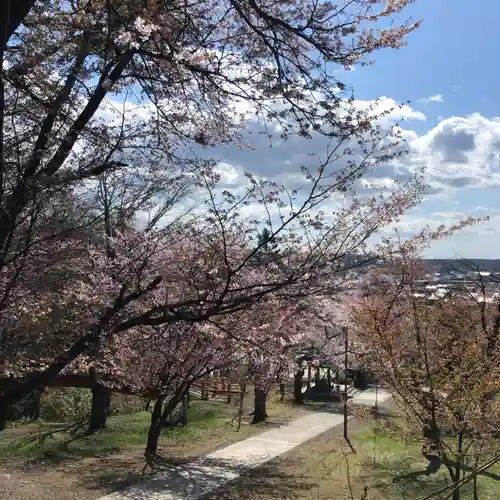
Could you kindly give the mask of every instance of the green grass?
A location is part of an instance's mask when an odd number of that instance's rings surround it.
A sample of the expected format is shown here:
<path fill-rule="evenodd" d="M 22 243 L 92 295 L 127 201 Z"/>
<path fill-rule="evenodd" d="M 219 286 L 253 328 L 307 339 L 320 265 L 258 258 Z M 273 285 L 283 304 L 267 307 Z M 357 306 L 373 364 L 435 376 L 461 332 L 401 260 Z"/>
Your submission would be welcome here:
<path fill-rule="evenodd" d="M 383 498 L 389 500 L 406 498 L 411 499 L 419 499 L 449 484 L 450 480 L 448 471 L 445 465 L 441 465 L 438 470 L 431 473 L 427 472 L 428 463 L 421 453 L 421 441 L 411 436 L 401 437 L 394 434 L 385 429 L 374 429 L 370 427 L 366 427 L 353 434 L 353 440 L 357 452 L 357 457 L 351 457 L 351 460 L 356 460 L 364 478 L 364 483 L 373 493 L 374 498 Z M 479 495 L 482 500 L 498 500 L 500 496 L 500 468 L 497 465 L 479 477 L 478 484 Z M 463 499 L 472 498 L 472 484 L 461 489 Z M 445 495 L 436 499 L 445 498 Z"/>
<path fill-rule="evenodd" d="M 381 426 L 374 429 L 370 422 L 352 419 L 349 424 L 349 437 L 355 452 L 351 450 L 342 435 L 342 427 L 338 427 L 243 475 L 220 490 L 208 496 L 207 500 L 293 500 L 358 500 L 362 497 L 364 486 L 368 487 L 368 500 L 419 500 L 449 483 L 448 471 L 443 465 L 435 474 L 425 474 L 428 462 L 421 454 L 421 445 L 416 433 L 410 432 L 398 417 L 383 422 Z M 500 496 L 500 467 L 491 469 L 489 475 L 481 475 L 478 482 L 480 500 L 498 500 Z M 471 487 L 462 489 L 461 500 L 472 500 Z M 437 496 L 432 500 L 443 500 L 446 496 Z"/>
<path fill-rule="evenodd" d="M 151 417 L 150 412 L 141 412 L 130 415 L 119 415 L 108 418 L 107 429 L 91 435 L 86 434 L 87 422 L 80 422 L 72 424 L 64 424 L 44 423 L 23 425 L 0 433 L 0 458 L 18 457 L 23 458 L 41 458 L 48 459 L 62 455 L 81 456 L 79 457 L 105 455 L 123 450 L 132 447 L 145 445 Z M 187 426 L 170 429 L 163 432 L 162 441 L 174 441 L 179 443 L 194 440 L 204 434 L 212 428 L 216 427 L 228 421 L 228 417 L 232 416 L 231 408 L 215 403 L 193 401 L 189 413 L 189 422 Z"/>

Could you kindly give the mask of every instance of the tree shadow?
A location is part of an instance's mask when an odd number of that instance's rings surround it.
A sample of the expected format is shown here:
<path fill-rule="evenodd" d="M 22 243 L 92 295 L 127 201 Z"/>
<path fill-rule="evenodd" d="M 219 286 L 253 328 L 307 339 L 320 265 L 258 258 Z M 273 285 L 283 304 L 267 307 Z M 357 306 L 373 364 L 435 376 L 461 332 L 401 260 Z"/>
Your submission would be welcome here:
<path fill-rule="evenodd" d="M 72 462 L 91 457 L 102 457 L 122 451 L 119 444 L 100 442 L 96 442 L 89 446 L 85 446 L 83 441 L 81 446 L 70 447 L 72 444 L 88 437 L 98 435 L 99 433 L 89 431 L 87 427 L 88 421 L 82 421 L 56 431 L 48 432 L 46 436 L 42 439 L 40 448 L 33 457 L 26 459 L 23 466 L 24 470 L 42 470 L 61 465 L 68 462 Z M 47 443 L 48 438 L 52 435 L 59 432 L 66 432 L 69 436 L 64 440 Z M 39 436 L 29 438 L 33 441 L 37 441 Z M 44 450 L 43 446 L 49 446 Z"/>
<path fill-rule="evenodd" d="M 441 468 L 443 464 L 442 460 L 436 456 L 430 456 L 426 469 L 419 470 L 404 474 L 399 474 L 393 478 L 392 482 L 397 483 L 404 480 L 418 480 L 422 476 L 429 476 L 438 473 Z"/>
<path fill-rule="evenodd" d="M 58 424 L 50 424 L 49 428 L 42 426 L 41 430 L 37 427 L 23 437 L 10 442 L 8 446 L 10 451 L 13 455 L 22 454 L 24 449 L 29 446 L 38 443 L 40 448 L 40 452 L 43 453 L 42 447 L 44 447 L 50 439 L 55 439 L 56 434 L 65 433 L 71 436 L 78 435 L 80 434 L 87 420 L 83 420 L 78 422 Z"/>
<path fill-rule="evenodd" d="M 234 500 L 254 498 L 256 493 L 267 498 L 283 499 L 299 496 L 300 491 L 309 490 L 315 485 L 307 483 L 302 477 L 282 472 L 274 460 L 250 470 L 246 466 L 222 459 L 187 457 L 180 459 L 160 457 L 155 457 L 146 474 L 144 470 L 142 474 L 138 471 L 126 473 L 117 478 L 113 471 L 102 466 L 97 470 L 88 471 L 81 479 L 87 488 L 104 489 L 108 491 L 117 491 L 124 487 L 120 492 L 120 498 L 124 500 L 148 500 L 156 496 L 170 494 L 176 497 L 197 498 L 202 497 L 207 500 Z"/>
<path fill-rule="evenodd" d="M 395 498 L 395 494 L 406 500 L 414 500 L 414 499 L 448 485 L 448 477 L 436 463 L 428 464 L 427 468 L 423 468 L 420 470 L 408 472 L 414 463 L 414 457 L 409 456 L 395 463 L 389 463 L 379 462 L 374 465 L 369 466 L 368 463 L 364 473 L 364 479 L 369 483 L 370 487 L 377 491 L 386 498 Z"/>
<path fill-rule="evenodd" d="M 444 463 L 439 457 L 435 456 L 431 456 L 428 463 L 427 468 L 419 471 L 414 471 L 410 473 L 405 474 L 396 476 L 393 480 L 393 482 L 403 479 L 416 479 L 422 476 L 429 476 L 435 474 L 439 472 Z M 487 477 L 496 481 L 500 481 L 500 475 L 490 471 L 486 470 L 477 474 L 480 476 Z M 466 465 L 462 465 L 461 469 L 466 472 L 473 472 L 475 469 Z M 450 461 L 449 464 L 452 468 L 456 468 L 457 464 L 455 461 Z"/>

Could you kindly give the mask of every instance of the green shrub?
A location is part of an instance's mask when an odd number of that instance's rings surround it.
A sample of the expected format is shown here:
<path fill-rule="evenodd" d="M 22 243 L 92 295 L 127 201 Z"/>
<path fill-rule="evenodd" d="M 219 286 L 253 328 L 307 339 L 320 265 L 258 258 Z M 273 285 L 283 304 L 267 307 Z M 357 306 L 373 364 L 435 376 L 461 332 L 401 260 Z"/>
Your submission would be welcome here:
<path fill-rule="evenodd" d="M 112 396 L 110 412 L 112 414 L 129 414 L 144 411 L 146 404 L 146 400 L 138 396 L 126 395 L 115 393 Z"/>
<path fill-rule="evenodd" d="M 40 418 L 47 421 L 62 422 L 71 422 L 86 419 L 90 414 L 92 399 L 91 391 L 87 389 L 68 387 L 66 388 L 47 388 L 42 395 L 40 402 Z"/>

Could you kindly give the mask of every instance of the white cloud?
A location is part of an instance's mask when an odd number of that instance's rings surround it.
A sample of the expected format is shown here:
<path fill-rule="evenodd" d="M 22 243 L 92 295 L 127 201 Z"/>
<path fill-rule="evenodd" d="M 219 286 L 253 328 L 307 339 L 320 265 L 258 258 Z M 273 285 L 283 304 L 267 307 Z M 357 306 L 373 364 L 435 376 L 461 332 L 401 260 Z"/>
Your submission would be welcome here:
<path fill-rule="evenodd" d="M 492 187 L 500 186 L 500 118 L 486 118 L 477 113 L 466 117 L 451 117 L 439 122 L 437 126 L 421 136 L 413 137 L 409 143 L 411 154 L 403 160 L 408 166 L 425 165 L 430 183 L 436 188 Z"/>
<path fill-rule="evenodd" d="M 391 188 L 396 179 L 401 180 L 416 172 L 422 167 L 426 168 L 426 179 L 430 186 L 429 194 L 419 209 L 404 216 L 398 227 L 401 232 L 414 233 L 426 225 L 450 224 L 470 216 L 494 215 L 491 221 L 476 225 L 451 239 L 434 245 L 428 255 L 452 257 L 457 254 L 473 257 L 500 257 L 500 231 L 495 231 L 500 225 L 499 209 L 495 205 L 500 196 L 500 118 L 488 118 L 476 113 L 468 116 L 454 116 L 443 119 L 434 127 L 421 134 L 411 129 L 412 120 L 425 121 L 425 115 L 406 105 L 394 110 L 390 117 L 385 118 L 385 124 L 390 125 L 404 117 L 400 130 L 410 154 L 379 167 L 360 184 L 364 187 Z M 289 182 L 293 179 L 294 185 L 304 181 L 299 174 L 301 165 L 313 165 L 317 159 L 310 157 L 311 152 L 321 156 L 326 150 L 326 140 L 318 136 L 308 140 L 292 136 L 278 147 L 271 137 L 271 148 L 268 138 L 252 134 L 255 151 L 239 152 L 230 155 L 224 160 L 240 169 L 249 170 L 263 176 L 269 176 L 278 182 Z M 392 109 L 396 102 L 384 96 L 377 104 L 380 110 Z M 374 103 L 359 101 L 361 108 Z M 487 200 L 488 196 L 496 201 Z"/>
<path fill-rule="evenodd" d="M 433 102 L 440 102 L 438 103 L 444 102 L 444 98 L 442 94 L 438 94 L 425 98 L 418 99 L 417 103 L 418 102 L 426 104 Z"/>
<path fill-rule="evenodd" d="M 354 100 L 355 107 L 364 110 L 372 108 L 371 116 L 377 116 L 383 113 L 388 113 L 388 115 L 382 117 L 380 121 L 381 125 L 389 126 L 401 121 L 401 120 L 410 121 L 414 120 L 421 121 L 426 121 L 426 116 L 421 112 L 414 109 L 407 104 L 399 104 L 394 99 L 384 96 L 382 96 L 375 101 L 359 100 Z"/>
<path fill-rule="evenodd" d="M 474 193 L 487 188 L 491 189 L 500 188 L 500 118 L 488 118 L 476 113 L 468 116 L 453 116 L 439 119 L 438 124 L 423 134 L 411 129 L 412 122 L 426 122 L 425 114 L 406 104 L 400 105 L 390 97 L 383 96 L 376 101 L 355 100 L 354 104 L 358 109 L 369 110 L 371 114 L 388 113 L 378 122 L 383 129 L 397 125 L 405 141 L 409 154 L 379 167 L 360 184 L 364 188 L 391 188 L 396 180 L 401 180 L 425 166 L 427 180 L 431 188 L 430 193 L 419 212 L 405 215 L 399 225 L 401 231 L 408 233 L 417 231 L 427 224 L 433 225 L 454 222 L 468 215 L 482 216 L 494 213 L 492 221 L 476 227 L 450 240 L 451 244 L 439 243 L 437 254 L 451 256 L 459 251 L 470 257 L 485 255 L 492 256 L 500 247 L 500 238 L 495 231 L 499 224 L 498 209 L 476 195 L 476 199 L 467 202 L 467 193 Z M 246 120 L 245 129 L 248 134 L 245 138 L 253 148 L 225 147 L 205 150 L 208 155 L 218 160 L 217 170 L 221 177 L 221 187 L 239 193 L 249 181 L 242 175 L 246 170 L 260 177 L 266 177 L 294 188 L 305 184 L 304 176 L 301 172 L 301 166 L 314 167 L 326 153 L 328 141 L 317 133 L 310 139 L 304 139 L 292 134 L 286 141 L 281 136 L 281 128 L 273 124 L 265 129 L 255 118 Z M 260 217 L 261 209 L 255 206 L 245 207 L 245 214 Z M 145 119 L 149 111 L 142 108 L 132 110 L 131 106 L 125 111 L 138 114 L 140 119 Z M 419 102 L 443 102 L 443 95 L 437 94 Z M 441 199 L 441 206 L 426 210 L 426 202 Z M 489 243 L 478 246 L 477 240 L 470 235 L 475 234 Z M 342 160 L 336 163 L 340 169 Z"/>

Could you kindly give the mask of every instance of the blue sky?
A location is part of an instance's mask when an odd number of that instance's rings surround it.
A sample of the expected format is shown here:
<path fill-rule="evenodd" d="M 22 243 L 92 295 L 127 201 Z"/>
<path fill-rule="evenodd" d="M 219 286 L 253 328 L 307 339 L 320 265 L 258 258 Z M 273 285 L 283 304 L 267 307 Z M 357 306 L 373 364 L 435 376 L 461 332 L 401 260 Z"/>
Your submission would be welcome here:
<path fill-rule="evenodd" d="M 422 26 L 407 38 L 408 45 L 398 50 L 386 50 L 374 54 L 375 65 L 358 69 L 346 75 L 346 81 L 354 87 L 356 99 L 370 100 L 383 96 L 398 102 L 409 101 L 414 116 L 404 121 L 402 126 L 411 145 L 415 144 L 407 164 L 426 165 L 433 186 L 438 185 L 437 193 L 428 197 L 420 207 L 408 214 L 403 225 L 409 233 L 426 223 L 447 223 L 465 216 L 490 216 L 492 220 L 488 223 L 480 224 L 455 237 L 433 245 L 426 254 L 430 257 L 500 258 L 500 220 L 500 110 L 500 66 L 497 55 L 500 45 L 497 33 L 500 8 L 500 0 L 480 0 L 481 8 L 467 0 L 417 0 L 403 12 L 403 18 L 423 19 Z M 419 112 L 426 116 L 415 119 Z"/>
<path fill-rule="evenodd" d="M 406 215 L 399 228 L 405 234 L 416 232 L 426 224 L 436 225 L 455 222 L 467 216 L 491 217 L 491 222 L 478 224 L 458 235 L 435 244 L 425 253 L 429 257 L 500 258 L 500 235 L 495 230 L 500 227 L 500 117 L 500 68 L 496 54 L 500 45 L 496 33 L 500 9 L 500 0 L 481 0 L 481 9 L 465 0 L 417 0 L 403 12 L 403 18 L 423 19 L 422 26 L 407 38 L 408 45 L 398 50 L 388 49 L 374 54 L 375 64 L 344 74 L 344 81 L 354 88 L 356 99 L 370 101 L 384 96 L 389 104 L 410 101 L 410 106 L 400 115 L 405 118 L 402 127 L 411 152 L 404 162 L 406 170 L 425 166 L 432 192 L 419 207 Z M 297 165 L 304 155 L 304 145 L 290 141 L 270 150 L 264 147 L 264 154 L 254 153 L 228 152 L 223 159 L 232 165 L 242 168 L 258 163 L 266 171 L 280 163 L 279 173 L 284 176 L 290 173 L 285 164 Z M 378 177 L 390 177 L 391 168 L 383 169 Z M 309 144 L 308 150 L 314 149 L 314 144 Z"/>
<path fill-rule="evenodd" d="M 374 54 L 375 64 L 344 74 L 346 82 L 354 87 L 356 99 L 367 101 L 383 97 L 388 105 L 409 101 L 409 105 L 397 116 L 406 118 L 401 126 L 411 154 L 403 161 L 407 172 L 425 166 L 432 192 L 419 207 L 405 216 L 399 228 L 408 235 L 425 225 L 455 222 L 467 216 L 490 216 L 492 221 L 477 225 L 452 238 L 433 245 L 426 255 L 432 257 L 500 258 L 500 214 L 500 67 L 497 54 L 500 43 L 496 34 L 500 10 L 500 0 L 481 0 L 475 4 L 465 0 L 417 0 L 402 13 L 403 18 L 423 19 L 422 26 L 407 37 L 408 45 L 398 50 L 388 49 Z M 313 140 L 307 147 L 297 138 L 284 144 L 276 141 L 271 150 L 264 138 L 255 152 L 215 148 L 214 156 L 227 164 L 228 176 L 236 182 L 242 170 L 258 171 L 289 177 L 308 152 L 325 147 Z M 393 170 L 388 166 L 377 177 L 389 177 Z"/>
<path fill-rule="evenodd" d="M 481 8 L 467 0 L 418 0 L 404 11 L 404 16 L 423 20 L 422 26 L 408 37 L 408 45 L 398 51 L 390 50 L 376 53 L 376 64 L 371 67 L 358 69 L 349 75 L 349 82 L 356 89 L 356 97 L 369 100 L 381 96 L 387 96 L 399 102 L 410 100 L 413 108 L 425 114 L 426 120 L 406 123 L 402 126 L 424 135 L 445 120 L 455 117 L 466 117 L 476 113 L 489 120 L 500 116 L 500 67 L 497 54 L 500 44 L 497 33 L 500 4 L 499 0 L 481 0 Z M 500 258 L 500 237 L 495 234 L 500 225 L 498 210 L 500 206 L 500 190 L 497 182 L 490 182 L 490 187 L 466 187 L 442 197 L 426 200 L 417 212 L 419 217 L 434 219 L 433 213 L 446 212 L 463 213 L 467 215 L 490 215 L 492 221 L 464 234 L 433 246 L 427 254 L 433 256 L 446 257 L 458 254 L 468 257 Z M 420 100 L 437 95 L 442 95 L 442 101 L 425 103 Z"/>
<path fill-rule="evenodd" d="M 446 101 L 432 109 L 427 109 L 430 125 L 441 115 L 448 116 L 455 114 L 464 115 L 476 112 L 492 116 L 496 114 L 495 104 L 500 96 L 499 76 L 500 72 L 496 54 L 500 45 L 497 34 L 500 11 L 500 2 L 493 0 L 480 0 L 481 8 L 476 8 L 475 4 L 465 0 L 418 0 L 407 8 L 402 15 L 406 18 L 410 16 L 415 20 L 423 19 L 422 26 L 407 37 L 408 45 L 398 51 L 388 50 L 376 54 L 376 64 L 372 67 L 357 71 L 350 77 L 359 98 L 370 98 L 374 96 L 387 95 L 399 101 L 411 100 L 414 104 L 420 98 L 443 93 Z"/>
<path fill-rule="evenodd" d="M 408 46 L 398 51 L 388 51 L 378 54 L 376 65 L 353 73 L 350 77 L 359 97 L 368 99 L 385 94 L 398 101 L 411 100 L 411 105 L 425 114 L 427 121 L 415 123 L 408 127 L 423 135 L 448 117 L 466 117 L 474 113 L 490 119 L 500 116 L 500 68 L 497 55 L 500 43 L 497 34 L 500 2 L 493 0 L 481 0 L 481 8 L 466 0 L 418 0 L 404 12 L 416 19 L 423 19 L 423 25 L 408 37 Z M 500 258 L 500 237 L 495 234 L 499 225 L 500 190 L 498 184 L 492 182 L 490 187 L 458 189 L 449 200 L 427 200 L 421 207 L 420 213 L 430 216 L 441 208 L 451 212 L 462 212 L 468 215 L 490 215 L 492 221 L 479 228 L 434 246 L 428 253 L 437 256 L 449 256 L 456 254 L 472 257 Z M 435 95 L 443 95 L 442 102 L 419 103 L 419 99 Z"/>

